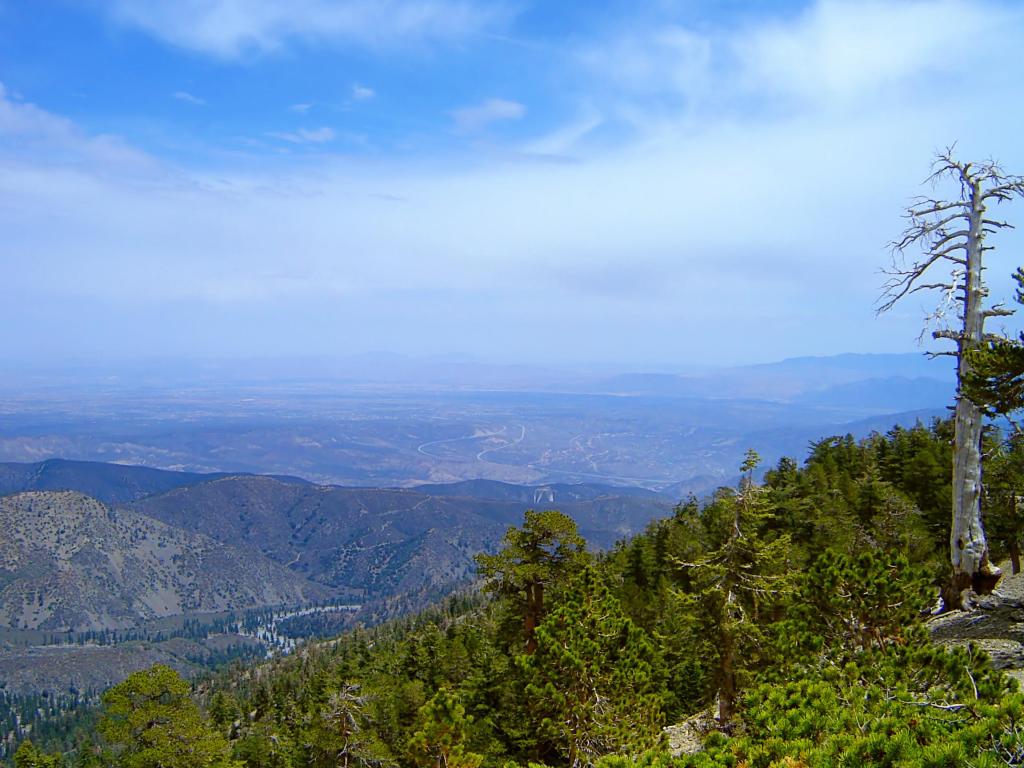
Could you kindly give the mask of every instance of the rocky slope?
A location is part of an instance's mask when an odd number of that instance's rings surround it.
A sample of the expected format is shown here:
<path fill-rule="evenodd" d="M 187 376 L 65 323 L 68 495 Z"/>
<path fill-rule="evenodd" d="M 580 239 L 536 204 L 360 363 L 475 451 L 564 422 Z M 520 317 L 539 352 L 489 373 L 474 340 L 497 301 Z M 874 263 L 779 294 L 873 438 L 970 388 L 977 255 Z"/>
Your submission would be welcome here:
<path fill-rule="evenodd" d="M 129 510 L 114 510 L 79 492 L 38 490 L 0 498 L 0 610 L 0 627 L 64 631 L 128 627 L 146 619 L 192 612 L 209 612 L 269 605 L 301 603 L 325 598 L 329 591 L 255 553 L 223 544 L 207 537 L 175 528 Z"/>
<path fill-rule="evenodd" d="M 995 666 L 1006 671 L 1024 684 L 1024 573 L 1012 575 L 1008 562 L 1003 567 L 1004 576 L 998 584 L 993 594 L 975 598 L 969 610 L 948 612 L 933 618 L 927 623 L 932 636 L 937 642 L 948 645 L 963 645 L 972 644 L 989 654 Z"/>

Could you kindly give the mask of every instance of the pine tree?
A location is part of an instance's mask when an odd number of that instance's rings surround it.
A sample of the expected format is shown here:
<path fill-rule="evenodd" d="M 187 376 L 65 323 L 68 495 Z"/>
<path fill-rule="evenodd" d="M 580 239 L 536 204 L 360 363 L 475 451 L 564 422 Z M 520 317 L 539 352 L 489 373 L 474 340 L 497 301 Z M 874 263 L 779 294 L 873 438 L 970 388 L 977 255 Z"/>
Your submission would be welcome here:
<path fill-rule="evenodd" d="M 62 759 L 60 755 L 49 755 L 43 752 L 34 746 L 30 740 L 26 740 L 20 744 L 14 755 L 14 764 L 15 768 L 60 768 L 63 764 Z"/>
<path fill-rule="evenodd" d="M 526 654 L 533 653 L 536 648 L 535 630 L 545 614 L 545 591 L 553 584 L 564 581 L 586 561 L 585 542 L 572 519 L 556 510 L 539 511 L 527 510 L 522 528 L 510 527 L 505 535 L 502 549 L 495 555 L 480 554 L 476 557 L 479 573 L 485 579 L 488 590 L 513 601 L 521 615 Z"/>
<path fill-rule="evenodd" d="M 818 558 L 801 578 L 786 620 L 781 626 L 788 662 L 783 668 L 812 665 L 822 656 L 840 664 L 851 655 L 902 641 L 908 631 L 919 623 L 923 612 L 935 600 L 934 589 L 924 569 L 911 564 L 903 553 L 895 550 L 865 551 L 855 556 L 830 549 Z"/>
<path fill-rule="evenodd" d="M 680 564 L 690 575 L 695 588 L 692 593 L 678 593 L 681 609 L 690 613 L 694 637 L 706 658 L 713 660 L 719 704 L 718 716 L 721 726 L 728 726 L 735 714 L 739 693 L 747 671 L 757 666 L 768 645 L 764 628 L 773 618 L 776 608 L 791 589 L 792 574 L 789 560 L 790 542 L 787 534 L 774 535 L 769 528 L 775 516 L 765 488 L 756 484 L 752 476 L 760 460 L 754 451 L 748 451 L 741 469 L 744 474 L 737 490 L 723 489 L 702 515 L 716 518 L 726 528 L 719 547 L 693 562 Z"/>
<path fill-rule="evenodd" d="M 103 752 L 93 741 L 90 736 L 77 745 L 77 754 L 74 764 L 74 768 L 104 768 L 112 763 L 112 756 Z"/>
<path fill-rule="evenodd" d="M 121 748 L 119 763 L 124 768 L 240 768 L 241 764 L 229 759 L 229 744 L 204 721 L 197 706 L 189 697 L 189 686 L 171 667 L 156 665 L 150 669 L 133 673 L 126 680 L 110 689 L 103 695 L 104 715 L 99 727 L 102 734 L 111 743 Z"/>
<path fill-rule="evenodd" d="M 483 756 L 467 751 L 467 727 L 472 723 L 472 717 L 466 714 L 464 707 L 456 694 L 449 689 L 443 688 L 420 708 L 417 718 L 417 729 L 409 741 L 408 750 L 413 763 L 421 768 L 478 768 L 483 760 Z"/>
<path fill-rule="evenodd" d="M 297 761 L 292 759 L 297 750 L 288 730 L 266 722 L 256 722 L 250 726 L 234 744 L 234 753 L 236 758 L 240 759 L 247 768 L 293 768 Z"/>
<path fill-rule="evenodd" d="M 526 682 L 526 698 L 530 705 L 542 758 L 552 752 L 573 767 L 591 765 L 602 754 L 639 752 L 655 743 L 661 730 L 664 691 L 662 680 L 664 674 L 658 651 L 645 632 L 625 616 L 616 600 L 593 568 L 585 568 L 574 580 L 564 598 L 538 628 L 536 653 L 518 657 Z"/>
<path fill-rule="evenodd" d="M 394 764 L 387 756 L 387 751 L 373 732 L 367 714 L 369 698 L 361 693 L 360 686 L 346 683 L 328 695 L 327 700 L 316 714 L 312 725 L 307 731 L 308 748 L 312 757 L 310 765 L 325 768 L 369 768 Z"/>
<path fill-rule="evenodd" d="M 990 450 L 988 455 L 985 476 L 984 507 L 986 522 L 990 529 L 992 539 L 1011 560 L 1012 573 L 1021 573 L 1021 539 L 1024 534 L 1024 433 L 1016 432 Z"/>
<path fill-rule="evenodd" d="M 970 398 L 986 409 L 988 413 L 1007 415 L 1024 408 L 1024 332 L 1016 339 L 990 337 L 985 344 L 969 353 L 970 370 L 965 379 L 965 390 Z M 1019 267 L 1012 277 L 1017 282 L 1016 302 L 1024 305 L 1024 267 Z"/>

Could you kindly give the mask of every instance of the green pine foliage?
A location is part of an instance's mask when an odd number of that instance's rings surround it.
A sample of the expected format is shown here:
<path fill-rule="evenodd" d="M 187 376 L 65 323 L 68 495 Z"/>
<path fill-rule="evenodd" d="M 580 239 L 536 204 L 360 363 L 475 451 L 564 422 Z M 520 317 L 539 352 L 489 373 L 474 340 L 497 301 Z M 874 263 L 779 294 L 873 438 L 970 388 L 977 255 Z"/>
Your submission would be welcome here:
<path fill-rule="evenodd" d="M 891 550 L 865 551 L 854 557 L 834 550 L 826 550 L 805 573 L 787 614 L 787 620 L 778 625 L 787 657 L 807 662 L 816 659 L 827 659 L 840 665 L 849 655 L 883 647 L 902 638 L 904 632 L 914 626 L 934 601 L 935 590 L 922 567 L 912 565 L 904 553 Z"/>
<path fill-rule="evenodd" d="M 943 650 L 930 646 L 926 637 L 918 634 L 913 643 L 895 644 L 862 652 L 854 662 L 809 672 L 783 683 L 761 685 L 748 692 L 744 702 L 744 734 L 734 739 L 710 738 L 706 752 L 676 761 L 675 765 L 697 768 L 725 766 L 809 766 L 832 768 L 859 766 L 968 768 L 974 766 L 1019 765 L 1024 744 L 1017 729 L 1024 711 L 1024 700 L 1009 679 L 993 671 L 985 658 L 969 649 Z"/>
<path fill-rule="evenodd" d="M 539 740 L 535 748 L 538 756 L 572 766 L 590 766 L 600 756 L 617 752 L 639 752 L 657 742 L 662 726 L 663 672 L 658 650 L 647 634 L 627 617 L 594 568 L 586 568 L 575 577 L 564 598 L 538 628 L 536 652 L 518 657 L 526 681 L 525 695 L 530 704 L 531 725 Z"/>
<path fill-rule="evenodd" d="M 393 764 L 373 729 L 367 713 L 369 698 L 361 693 L 360 685 L 344 684 L 328 695 L 322 708 L 303 720 L 299 741 L 305 753 L 305 762 L 313 768 L 334 768 L 338 766 L 385 766 Z"/>
<path fill-rule="evenodd" d="M 119 766 L 123 768 L 241 768 L 240 764 L 230 758 L 230 747 L 227 740 L 213 730 L 190 697 L 190 686 L 170 667 L 157 665 L 148 670 L 134 673 L 121 683 L 107 691 L 103 697 L 105 713 L 99 727 L 100 734 L 117 749 Z"/>
<path fill-rule="evenodd" d="M 985 522 L 993 554 L 998 557 L 1010 557 L 1012 573 L 1021 573 L 1021 555 L 1020 544 L 1024 530 L 1024 432 L 1013 432 L 1003 440 L 1001 435 L 991 435 L 986 445 L 987 460 L 984 479 L 984 504 L 986 512 Z"/>
<path fill-rule="evenodd" d="M 754 483 L 753 473 L 760 461 L 756 453 L 749 451 L 742 467 L 744 474 L 737 490 L 723 489 L 702 512 L 717 539 L 715 547 L 692 562 L 680 562 L 679 567 L 686 572 L 691 591 L 678 593 L 679 611 L 689 618 L 695 649 L 700 658 L 709 660 L 718 694 L 718 719 L 726 726 L 735 714 L 738 693 L 750 671 L 766 664 L 767 634 L 789 595 L 792 575 L 789 535 L 772 528 L 775 513 L 765 488 Z"/>
<path fill-rule="evenodd" d="M 60 768 L 62 762 L 60 756 L 54 755 L 49 755 L 36 748 L 30 740 L 25 740 L 19 746 L 14 755 L 14 764 L 15 768 Z"/>
<path fill-rule="evenodd" d="M 992 339 L 981 348 L 970 352 L 967 359 L 971 370 L 965 378 L 964 389 L 970 399 L 982 406 L 991 414 L 1007 415 L 1024 408 L 1024 332 L 1016 339 Z M 1024 305 L 1024 267 L 1019 267 L 1012 277 L 1017 282 L 1016 301 Z"/>
<path fill-rule="evenodd" d="M 828 552 L 800 580 L 796 594 L 805 597 L 821 591 L 817 605 L 793 612 L 785 623 L 786 634 L 804 641 L 787 644 L 773 666 L 764 670 L 741 698 L 742 725 L 733 737 L 713 732 L 702 752 L 673 759 L 658 751 L 634 760 L 605 759 L 600 768 L 672 766 L 679 768 L 852 768 L 857 765 L 884 768 L 973 768 L 1024 764 L 1024 699 L 1013 680 L 994 670 L 984 655 L 970 646 L 945 649 L 931 643 L 914 602 L 923 600 L 920 572 L 897 555 L 863 553 L 855 558 Z M 844 606 L 843 594 L 863 594 L 860 605 Z M 829 605 L 840 608 L 841 617 L 823 616 Z M 879 616 L 870 615 L 871 604 L 877 607 Z"/>
<path fill-rule="evenodd" d="M 544 617 L 546 592 L 565 583 L 568 577 L 586 561 L 584 539 L 580 536 L 572 519 L 554 510 L 541 511 L 527 510 L 522 528 L 510 527 L 505 536 L 502 549 L 495 555 L 481 554 L 476 557 L 479 574 L 485 581 L 485 588 L 514 605 L 522 617 L 522 634 L 526 652 L 531 654 L 537 645 L 534 635 L 537 626 Z"/>
<path fill-rule="evenodd" d="M 450 768 L 478 768 L 483 760 L 482 756 L 467 750 L 468 728 L 474 719 L 467 714 L 457 695 L 448 689 L 442 688 L 419 709 L 416 723 L 417 729 L 409 740 L 408 751 L 412 764 L 421 768 L 433 768 L 438 765 Z"/>

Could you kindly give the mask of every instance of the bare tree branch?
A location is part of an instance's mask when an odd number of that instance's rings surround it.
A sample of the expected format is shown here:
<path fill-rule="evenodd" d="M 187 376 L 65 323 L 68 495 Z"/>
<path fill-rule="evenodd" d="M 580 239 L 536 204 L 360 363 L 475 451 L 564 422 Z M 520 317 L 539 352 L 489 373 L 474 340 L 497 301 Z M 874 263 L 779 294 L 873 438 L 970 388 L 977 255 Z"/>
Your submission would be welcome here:
<path fill-rule="evenodd" d="M 1011 316 L 1016 313 L 1012 310 L 997 306 L 993 307 L 982 311 L 982 315 L 987 318 L 990 317 L 1002 317 Z M 996 337 L 1001 339 L 1003 337 Z"/>

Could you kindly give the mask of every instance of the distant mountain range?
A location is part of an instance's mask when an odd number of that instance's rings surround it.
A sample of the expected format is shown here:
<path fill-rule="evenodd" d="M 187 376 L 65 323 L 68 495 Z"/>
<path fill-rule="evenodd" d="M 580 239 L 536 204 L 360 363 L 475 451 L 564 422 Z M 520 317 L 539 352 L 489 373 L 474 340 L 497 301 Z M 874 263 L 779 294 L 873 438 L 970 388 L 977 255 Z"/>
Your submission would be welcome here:
<path fill-rule="evenodd" d="M 754 399 L 892 413 L 945 404 L 952 401 L 955 369 L 948 358 L 929 359 L 922 354 L 843 354 L 834 356 L 794 358 L 773 363 L 709 370 L 691 374 L 647 373 L 624 374 L 605 379 L 598 385 L 603 391 L 634 395 L 726 399 Z"/>
<path fill-rule="evenodd" d="M 508 526 L 518 524 L 526 507 L 559 508 L 574 518 L 592 546 L 605 547 L 643 528 L 652 519 L 670 514 L 673 503 L 651 491 L 595 485 L 518 486 L 484 480 L 411 489 L 346 488 L 257 475 L 199 475 L 101 463 L 54 460 L 26 465 L 0 465 L 0 502 L 0 527 L 12 533 L 0 542 L 0 628 L 78 630 L 127 627 L 158 616 L 312 602 L 334 596 L 363 602 L 442 592 L 471 575 L 475 553 L 495 549 Z"/>
<path fill-rule="evenodd" d="M 159 359 L 102 364 L 80 364 L 69 367 L 67 360 L 29 370 L 23 365 L 8 367 L 0 360 L 0 390 L 21 391 L 44 384 L 49 388 L 97 387 L 110 391 L 172 387 L 177 390 L 198 386 L 203 389 L 264 388 L 317 388 L 326 383 L 345 386 L 444 390 L 503 389 L 507 390 L 597 392 L 608 391 L 608 383 L 638 377 L 658 377 L 706 383 L 694 392 L 708 393 L 707 387 L 726 382 L 729 394 L 769 382 L 790 383 L 804 382 L 812 388 L 867 378 L 920 377 L 952 379 L 953 367 L 949 358 L 929 359 L 924 353 L 843 353 L 832 355 L 795 357 L 768 363 L 724 366 L 675 362 L 644 364 L 604 363 L 549 365 L 487 363 L 466 358 L 413 357 L 384 351 L 336 358 L 248 359 L 205 360 Z"/>
<path fill-rule="evenodd" d="M 952 404 L 955 393 L 955 382 L 942 379 L 923 377 L 912 378 L 896 376 L 887 378 L 875 378 L 832 385 L 821 389 L 805 392 L 794 398 L 793 402 L 803 405 L 833 408 L 855 405 L 865 411 L 885 413 L 913 411 L 921 408 L 923 404 L 934 405 Z"/>
<path fill-rule="evenodd" d="M 92 457 L 118 456 L 118 462 L 63 460 L 0 463 L 3 529 L 17 532 L 2 542 L 0 627 L 83 628 L 126 626 L 158 615 L 301 602 L 337 595 L 369 602 L 440 593 L 472 574 L 474 554 L 494 548 L 527 507 L 558 508 L 573 516 L 593 547 L 606 547 L 670 512 L 675 499 L 733 482 L 743 451 L 752 446 L 771 464 L 781 455 L 802 456 L 809 441 L 847 432 L 859 435 L 941 415 L 953 396 L 949 362 L 916 355 L 841 355 L 690 373 L 595 375 L 512 368 L 509 390 L 482 387 L 500 382 L 501 366 L 483 366 L 478 389 L 473 389 L 473 365 L 459 366 L 467 388 L 379 395 L 309 384 L 295 390 L 207 391 L 71 397 L 57 406 L 12 407 L 0 428 L 0 455 L 71 452 Z M 416 364 L 389 358 L 386 368 L 391 387 L 416 373 Z M 341 480 L 345 485 L 315 484 L 289 474 Z"/>

